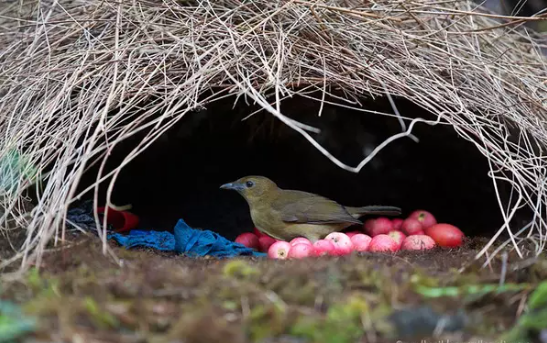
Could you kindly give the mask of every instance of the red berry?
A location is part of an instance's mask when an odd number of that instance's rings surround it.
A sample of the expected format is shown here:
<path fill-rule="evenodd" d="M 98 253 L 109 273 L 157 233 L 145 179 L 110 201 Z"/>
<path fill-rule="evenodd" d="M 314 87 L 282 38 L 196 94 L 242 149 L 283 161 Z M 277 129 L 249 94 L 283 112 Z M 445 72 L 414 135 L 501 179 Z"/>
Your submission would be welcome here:
<path fill-rule="evenodd" d="M 255 234 L 247 232 L 247 233 L 240 234 L 235 240 L 235 242 L 239 243 L 249 248 L 256 249 L 254 250 L 259 250 L 260 247 L 258 238 Z"/>
<path fill-rule="evenodd" d="M 401 227 L 403 223 L 404 220 L 399 218 L 396 218 L 392 220 L 393 225 L 393 229 L 399 231 L 401 231 Z"/>
<path fill-rule="evenodd" d="M 426 234 L 432 238 L 439 246 L 446 247 L 456 247 L 461 246 L 464 236 L 463 232 L 455 226 L 448 224 L 437 224 L 430 227 L 425 230 Z"/>
<path fill-rule="evenodd" d="M 391 220 L 387 218 L 383 217 L 382 217 L 375 219 L 373 223 L 370 226 L 367 232 L 372 237 L 376 236 L 380 234 L 386 234 L 391 231 L 393 231 L 393 224 Z"/>
<path fill-rule="evenodd" d="M 416 219 L 412 218 L 408 218 L 403 222 L 402 226 L 402 230 L 405 234 L 410 235 L 414 235 L 418 233 L 419 232 L 423 232 L 423 227 L 421 223 Z"/>
<path fill-rule="evenodd" d="M 276 242 L 277 240 L 269 236 L 263 236 L 258 238 L 259 242 L 260 251 L 265 252 L 267 252 L 270 246 Z"/>

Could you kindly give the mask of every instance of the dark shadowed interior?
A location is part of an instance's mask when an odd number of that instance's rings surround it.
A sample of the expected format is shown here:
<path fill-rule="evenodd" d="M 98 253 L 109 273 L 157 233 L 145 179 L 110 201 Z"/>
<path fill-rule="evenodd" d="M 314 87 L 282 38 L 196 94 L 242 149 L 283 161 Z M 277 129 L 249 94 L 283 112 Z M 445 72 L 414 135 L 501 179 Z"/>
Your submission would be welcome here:
<path fill-rule="evenodd" d="M 112 200 L 116 205 L 133 204 L 132 212 L 140 216 L 140 229 L 172 230 L 178 219 L 183 218 L 190 226 L 211 229 L 233 240 L 237 234 L 253 229 L 246 202 L 235 192 L 218 189 L 220 185 L 246 175 L 264 175 L 277 182 L 280 187 L 313 192 L 333 199 L 345 205 L 389 205 L 400 206 L 406 214 L 415 209 L 430 210 L 440 221 L 455 224 L 469 235 L 491 235 L 502 225 L 502 217 L 496 198 L 492 181 L 488 176 L 488 163 L 472 143 L 459 138 L 451 126 L 418 124 L 413 131 L 420 143 L 405 138 L 395 141 L 384 149 L 358 174 L 345 171 L 332 163 L 301 136 L 266 112 L 258 112 L 246 121 L 241 120 L 257 109 L 240 100 L 234 108 L 234 98 L 212 103 L 206 110 L 188 114 L 125 168 L 116 182 Z M 387 137 L 402 131 L 397 118 L 327 106 L 318 118 L 319 102 L 299 97 L 283 102 L 282 112 L 290 117 L 323 130 L 321 134 L 311 134 L 331 153 L 349 165 L 354 166 Z M 108 168 L 118 164 L 144 135 L 134 136 L 118 146 L 109 158 Z M 397 107 L 404 117 L 429 117 L 424 110 L 406 101 L 397 101 Z M 364 102 L 363 108 L 392 113 L 391 107 L 386 99 Z M 86 188 L 94 179 L 97 168 L 92 168 L 83 178 L 80 189 Z M 105 195 L 103 186 L 101 197 Z"/>

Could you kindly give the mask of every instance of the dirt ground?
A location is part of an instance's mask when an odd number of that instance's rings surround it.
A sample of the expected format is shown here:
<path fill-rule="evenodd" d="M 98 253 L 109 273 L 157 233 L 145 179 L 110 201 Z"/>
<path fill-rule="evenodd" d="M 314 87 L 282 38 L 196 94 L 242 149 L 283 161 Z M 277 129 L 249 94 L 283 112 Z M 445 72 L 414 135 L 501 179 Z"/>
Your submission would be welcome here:
<path fill-rule="evenodd" d="M 531 294 L 547 276 L 547 258 L 518 260 L 514 252 L 508 252 L 506 263 L 500 253 L 488 267 L 481 268 L 482 261 L 473 262 L 473 257 L 485 241 L 476 239 L 457 249 L 438 249 L 427 252 L 401 252 L 394 254 L 365 253 L 342 257 L 328 257 L 281 261 L 262 258 L 198 259 L 147 250 L 127 250 L 111 245 L 120 262 L 102 254 L 100 242 L 92 236 L 78 239 L 69 246 L 47 255 L 40 273 L 33 269 L 23 280 L 1 284 L 0 299 L 19 303 L 25 315 L 36 318 L 37 326 L 17 342 L 140 342 L 163 343 L 188 342 L 418 342 L 425 339 L 429 342 L 460 342 L 505 340 L 509 342 L 542 342 L 543 334 L 537 323 L 547 318 L 545 311 L 537 313 L 529 302 L 531 298 L 547 303 L 547 288 L 542 296 Z M 3 318 L 0 308 L 0 335 Z"/>

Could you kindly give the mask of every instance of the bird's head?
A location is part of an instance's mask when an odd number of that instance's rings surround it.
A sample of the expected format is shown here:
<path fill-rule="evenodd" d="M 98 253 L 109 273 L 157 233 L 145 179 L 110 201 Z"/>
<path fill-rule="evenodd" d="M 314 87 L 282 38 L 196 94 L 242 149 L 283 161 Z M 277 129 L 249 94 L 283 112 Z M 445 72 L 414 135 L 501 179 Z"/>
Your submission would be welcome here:
<path fill-rule="evenodd" d="M 259 198 L 268 192 L 277 189 L 277 186 L 274 182 L 267 178 L 262 176 L 245 176 L 233 182 L 224 184 L 220 187 L 221 189 L 234 190 L 243 196 L 246 200 L 251 201 Z"/>

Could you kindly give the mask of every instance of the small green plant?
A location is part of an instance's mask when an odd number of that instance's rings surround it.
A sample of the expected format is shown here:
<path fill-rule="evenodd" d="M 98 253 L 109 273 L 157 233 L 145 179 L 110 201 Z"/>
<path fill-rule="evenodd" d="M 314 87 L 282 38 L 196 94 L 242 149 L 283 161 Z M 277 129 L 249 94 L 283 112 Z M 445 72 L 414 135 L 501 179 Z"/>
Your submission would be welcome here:
<path fill-rule="evenodd" d="M 223 276 L 231 278 L 248 278 L 259 274 L 258 270 L 250 265 L 246 262 L 242 260 L 236 259 L 225 264 L 223 271 Z"/>
<path fill-rule="evenodd" d="M 476 284 L 474 285 L 439 287 L 429 287 L 421 285 L 415 285 L 415 291 L 423 296 L 429 298 L 450 297 L 473 296 L 471 297 L 483 296 L 489 294 L 499 294 L 507 292 L 515 292 L 525 290 L 531 287 L 529 284 L 506 284 L 502 285 L 494 284 L 483 284 L 485 285 Z"/>
<path fill-rule="evenodd" d="M 501 337 L 507 342 L 514 341 L 533 341 L 532 337 L 537 336 L 541 330 L 545 330 L 547 319 L 547 281 L 542 281 L 530 296 L 527 305 L 527 310 L 519 319 L 514 327 L 508 332 Z"/>
<path fill-rule="evenodd" d="M 369 306 L 366 299 L 358 295 L 351 295 L 345 302 L 332 305 L 328 310 L 324 318 L 305 316 L 300 316 L 291 329 L 291 334 L 297 336 L 306 338 L 313 342 L 330 342 L 345 343 L 354 342 L 364 334 L 362 322 L 362 316 L 369 312 Z"/>
<path fill-rule="evenodd" d="M 101 309 L 100 307 L 94 299 L 90 297 L 86 297 L 84 300 L 84 306 L 91 318 L 91 319 L 97 327 L 103 329 L 111 327 L 117 327 L 119 324 L 117 320 L 114 316 L 107 312 Z"/>

